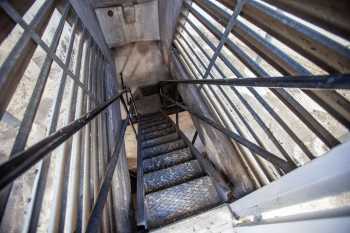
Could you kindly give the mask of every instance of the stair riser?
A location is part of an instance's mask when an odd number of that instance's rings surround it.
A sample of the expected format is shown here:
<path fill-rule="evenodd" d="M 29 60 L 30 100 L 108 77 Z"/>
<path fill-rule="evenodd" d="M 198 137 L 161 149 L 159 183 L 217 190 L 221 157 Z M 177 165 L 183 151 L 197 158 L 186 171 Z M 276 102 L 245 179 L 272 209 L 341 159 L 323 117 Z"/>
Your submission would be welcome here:
<path fill-rule="evenodd" d="M 195 158 L 194 157 L 191 153 L 190 153 L 188 148 L 180 150 L 178 150 L 167 154 L 154 157 L 143 161 L 143 165 L 144 173 L 148 173 L 153 172 L 183 163 L 187 162 Z"/>
<path fill-rule="evenodd" d="M 164 123 L 166 124 L 162 124 L 148 128 L 144 130 L 141 129 L 142 134 L 147 134 L 153 132 L 153 131 L 164 130 L 164 129 L 172 127 L 172 125 L 168 123 Z"/>
<path fill-rule="evenodd" d="M 166 120 L 159 121 L 153 122 L 146 124 L 140 124 L 140 129 L 143 130 L 156 126 L 167 123 L 169 123 L 169 120 L 166 119 Z"/>
<path fill-rule="evenodd" d="M 170 128 L 160 131 L 156 131 L 142 136 L 142 141 L 145 141 L 153 139 L 160 137 L 165 136 L 172 133 L 176 132 L 175 128 Z"/>
<path fill-rule="evenodd" d="M 150 140 L 142 142 L 141 147 L 143 149 L 145 149 L 151 147 L 160 145 L 166 143 L 172 142 L 179 139 L 179 136 L 176 134 L 170 134 L 166 136 L 165 136 Z"/>
<path fill-rule="evenodd" d="M 140 124 L 144 124 L 153 123 L 151 122 L 159 121 L 167 119 L 168 118 L 166 118 L 163 116 L 158 116 L 156 117 L 155 117 L 147 119 L 141 119 Z"/>
<path fill-rule="evenodd" d="M 162 154 L 169 153 L 169 152 L 184 148 L 187 146 L 182 140 L 178 140 L 178 141 L 162 144 L 158 146 L 148 148 L 143 150 L 142 153 L 143 159 L 149 158 L 155 156 Z"/>

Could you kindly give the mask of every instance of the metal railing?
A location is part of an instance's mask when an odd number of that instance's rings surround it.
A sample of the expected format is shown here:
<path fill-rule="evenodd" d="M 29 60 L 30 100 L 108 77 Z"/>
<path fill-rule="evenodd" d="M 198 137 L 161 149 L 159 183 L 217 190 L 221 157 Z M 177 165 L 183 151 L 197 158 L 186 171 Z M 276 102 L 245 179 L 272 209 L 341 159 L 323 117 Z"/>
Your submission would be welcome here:
<path fill-rule="evenodd" d="M 284 117 L 285 113 L 296 118 L 305 128 L 305 134 L 310 135 L 328 150 L 341 143 L 341 138 L 312 114 L 290 88 L 300 89 L 302 96 L 313 101 L 347 133 L 350 128 L 350 102 L 340 91 L 349 90 L 350 51 L 340 44 L 314 28 L 323 26 L 339 36 L 349 40 L 349 27 L 337 18 L 332 24 L 314 15 L 310 8 L 299 1 L 292 7 L 285 1 L 266 0 L 266 4 L 260 1 L 202 0 L 186 1 L 183 7 L 174 39 L 172 58 L 184 68 L 193 80 L 167 80 L 166 84 L 197 85 L 201 95 L 209 107 L 219 118 L 210 119 L 177 101 L 164 96 L 167 100 L 184 109 L 200 120 L 212 126 L 242 146 L 241 156 L 250 169 L 248 173 L 255 178 L 257 188 L 269 183 L 295 168 L 303 165 L 282 141 L 276 127 L 287 136 L 302 158 L 308 161 L 319 156 L 304 139 L 303 135 L 297 134 L 290 121 Z M 24 114 L 18 113 L 20 124 L 15 134 L 6 162 L 0 165 L 0 220 L 2 224 L 7 211 L 17 211 L 9 206 L 10 198 L 16 195 L 11 187 L 23 175 L 33 172 L 35 176 L 24 222 L 20 227 L 22 232 L 34 232 L 38 229 L 40 215 L 44 211 L 50 214 L 49 232 L 97 232 L 102 228 L 103 232 L 115 232 L 116 224 L 113 218 L 113 193 L 111 189 L 111 181 L 117 165 L 128 121 L 132 125 L 135 135 L 139 137 L 133 124 L 138 117 L 135 101 L 130 89 L 123 85 L 123 91 L 115 96 L 105 90 L 111 81 L 108 76 L 111 65 L 70 4 L 65 1 L 46 0 L 36 9 L 32 19 L 25 19 L 11 1 L 0 0 L 1 15 L 14 24 L 5 30 L 6 35 L 0 34 L 1 42 L 5 41 L 11 30 L 20 29 L 18 39 L 0 65 L 0 118 L 10 111 L 15 114 L 11 101 L 22 98 L 15 92 L 25 78 L 25 73 L 38 50 L 43 50 L 43 60 L 36 80 L 30 80 L 34 85 L 30 91 L 30 97 L 24 107 Z M 35 138 L 36 144 L 30 141 L 34 126 L 39 124 L 36 119 L 51 77 L 53 65 L 61 69 L 52 102 L 52 110 L 48 117 L 48 126 L 43 137 Z M 120 100 L 127 114 L 127 120 L 113 121 L 111 105 Z M 50 176 L 55 180 L 52 190 L 52 206 L 47 210 L 43 209 L 45 195 Z M 298 16 L 304 16 L 316 25 L 311 27 L 289 16 L 283 10 L 290 10 Z M 297 60 L 302 58 L 322 73 L 316 75 Z M 272 102 L 258 91 L 257 87 L 265 88 L 279 105 Z M 65 33 L 69 33 L 66 49 L 62 56 L 57 52 L 62 48 Z M 58 25 L 51 25 L 50 21 L 54 16 L 58 12 Z M 53 153 L 55 155 L 56 173 L 51 169 Z M 43 38 L 50 30 L 54 32 L 51 39 Z M 262 32 L 269 34 L 273 42 L 262 36 Z M 272 73 L 279 73 L 285 77 L 273 77 Z M 237 86 L 248 87 L 243 93 Z M 116 127 L 117 138 L 110 132 Z M 255 106 L 266 112 L 260 115 Z M 274 127 L 269 126 L 269 122 L 274 122 Z"/>
<path fill-rule="evenodd" d="M 172 56 L 174 64 L 180 64 L 187 73 L 189 79 L 169 82 L 197 85 L 201 97 L 213 114 L 213 120 L 237 135 L 243 137 L 263 149 L 272 153 L 295 167 L 301 166 L 344 141 L 339 135 L 349 134 L 350 125 L 350 102 L 344 93 L 348 93 L 349 67 L 349 49 L 328 34 L 324 33 L 316 27 L 324 25 L 324 19 L 308 18 L 312 4 L 300 7 L 301 3 L 295 3 L 291 9 L 304 9 L 303 14 L 297 10 L 293 11 L 312 21 L 314 25 L 304 23 L 303 19 L 297 19 L 290 16 L 285 1 L 257 1 L 195 0 L 191 1 L 185 0 L 179 17 L 174 39 Z M 247 172 L 258 188 L 278 179 L 283 173 L 275 166 L 271 166 L 271 161 L 261 158 L 256 151 L 239 146 L 239 155 L 246 167 Z M 308 108 L 306 103 L 320 106 L 325 116 L 321 119 L 316 113 Z M 312 147 L 310 140 L 320 142 L 325 151 L 319 152 Z M 333 77 L 338 77 L 342 84 L 332 86 Z M 329 87 L 322 88 L 322 82 L 331 84 Z M 296 128 L 304 129 L 302 135 Z M 322 122 L 324 118 L 328 119 L 326 124 Z M 273 5 L 284 6 L 279 9 Z M 243 85 L 244 89 L 237 87 Z"/>
<path fill-rule="evenodd" d="M 320 89 L 324 88 L 329 89 L 350 89 L 350 75 L 343 74 L 345 75 L 333 76 L 311 77 L 293 77 L 271 78 L 259 78 L 231 79 L 201 80 L 169 80 L 161 81 L 159 85 L 167 85 L 188 84 L 194 85 L 198 84 L 203 85 L 228 85 L 233 87 L 238 86 L 245 86 L 275 88 L 289 88 L 312 89 Z M 290 171 L 296 167 L 294 163 L 290 161 L 286 161 L 271 153 L 260 146 L 235 133 L 231 130 L 224 127 L 215 121 L 210 119 L 173 99 L 164 95 L 160 96 L 189 112 L 192 115 L 220 131 L 230 138 L 234 139 L 236 142 L 246 147 L 256 155 L 258 155 L 270 162 L 277 168 L 286 173 Z M 339 83 L 335 82 L 335 77 L 339 78 Z"/>
<path fill-rule="evenodd" d="M 105 111 L 111 104 L 120 99 L 125 91 L 110 99 L 71 123 L 52 134 L 25 150 L 16 154 L 8 161 L 0 165 L 0 170 L 2 174 L 0 178 L 0 191 L 4 189 L 11 184 L 21 175 L 27 171 L 40 161 L 50 156 L 50 152 L 52 151 L 65 142 L 71 137 L 94 119 Z M 120 129 L 117 142 L 106 168 L 96 199 L 95 204 L 90 215 L 85 232 L 97 232 L 101 225 L 101 218 L 103 210 L 106 204 L 107 199 L 111 186 L 111 182 L 118 160 L 123 143 L 125 131 L 127 126 L 127 121 L 124 120 Z M 127 107 L 125 110 L 129 113 Z"/>
<path fill-rule="evenodd" d="M 126 91 L 123 92 L 114 97 L 106 102 L 98 106 L 78 119 L 75 120 L 66 126 L 58 130 L 52 134 L 25 150 L 16 154 L 8 161 L 0 165 L 0 169 L 3 174 L 0 178 L 0 190 L 4 189 L 7 185 L 11 184 L 14 180 L 24 173 L 33 166 L 39 161 L 43 159 L 50 154 L 49 153 L 55 149 L 63 143 L 69 138 L 93 120 L 96 116 L 100 114 L 113 103 L 121 98 L 122 98 L 122 94 Z"/>
<path fill-rule="evenodd" d="M 123 135 L 127 121 L 119 119 L 117 115 L 117 101 L 123 100 L 122 95 L 131 90 L 123 90 L 118 95 L 111 69 L 115 65 L 110 63 L 72 6 L 69 1 L 48 0 L 44 1 L 31 1 L 31 4 L 13 2 L 5 0 L 0 2 L 0 15 L 3 22 L 11 22 L 1 33 L 0 46 L 9 46 L 10 50 L 1 54 L 0 73 L 0 105 L 1 133 L 5 133 L 8 125 L 2 116 L 9 113 L 20 121 L 18 128 L 10 128 L 15 132 L 13 138 L 1 147 L 2 164 L 0 166 L 1 179 L 0 206 L 0 218 L 1 230 L 8 231 L 36 232 L 40 226 L 49 232 L 95 232 L 95 225 L 107 232 L 116 232 L 115 215 L 113 205 L 115 191 L 110 188 L 110 178 L 118 161 L 120 148 L 123 138 L 116 140 L 114 133 Z M 46 117 L 48 127 L 41 133 L 36 132 L 37 127 L 47 124 L 39 120 L 40 113 Z M 32 187 L 27 192 L 18 192 L 17 188 L 22 185 Z M 49 110 L 45 112 L 42 106 L 47 99 L 50 103 Z M 21 206 L 18 201 L 19 197 L 27 200 L 28 204 Z M 24 113 L 17 112 L 16 103 L 24 109 Z M 24 224 L 11 224 L 13 216 L 17 216 L 15 221 Z M 131 116 L 128 107 L 124 106 L 128 116 Z M 36 64 L 39 72 L 36 78 L 35 69 Z M 32 177 L 28 182 L 21 178 Z M 99 215 L 98 225 L 94 216 Z M 49 215 L 49 218 L 42 219 L 42 215 Z M 10 146 L 9 151 L 3 150 Z M 43 58 L 42 64 L 38 58 Z M 32 72 L 28 75 L 28 70 Z"/>

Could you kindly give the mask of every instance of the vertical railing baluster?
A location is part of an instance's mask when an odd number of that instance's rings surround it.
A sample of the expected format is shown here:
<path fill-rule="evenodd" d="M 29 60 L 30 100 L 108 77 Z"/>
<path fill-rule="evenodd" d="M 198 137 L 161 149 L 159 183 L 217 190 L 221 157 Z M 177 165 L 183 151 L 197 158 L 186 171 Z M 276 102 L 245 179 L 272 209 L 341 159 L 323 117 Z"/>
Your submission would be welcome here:
<path fill-rule="evenodd" d="M 89 122 L 84 129 L 84 156 L 83 165 L 82 180 L 81 199 L 82 197 L 81 203 L 82 201 L 81 208 L 81 218 L 79 222 L 78 220 L 77 227 L 77 233 L 85 232 L 86 227 L 91 208 L 91 202 L 90 204 L 91 197 L 90 190 L 91 164 L 90 158 L 91 154 L 91 140 L 90 136 L 91 130 L 91 125 Z M 84 71 L 87 79 L 86 84 L 89 90 L 91 83 L 91 77 L 90 68 L 92 64 L 91 62 L 92 58 L 91 47 L 92 41 L 91 37 L 89 37 L 86 49 L 86 56 L 85 69 Z M 88 113 L 91 109 L 90 107 L 91 103 L 89 96 L 86 96 L 86 104 L 85 108 Z M 78 219 L 79 220 L 79 216 Z"/>
<path fill-rule="evenodd" d="M 56 171 L 58 178 L 56 182 L 54 194 L 54 205 L 51 211 L 51 217 L 49 227 L 49 232 L 63 232 L 66 212 L 68 181 L 69 168 L 70 164 L 68 159 L 71 152 L 71 146 L 72 142 L 70 138 L 63 146 L 62 152 L 60 150 L 61 159 L 58 167 Z M 68 49 L 65 63 L 66 67 L 64 71 L 63 71 L 66 76 L 69 69 L 69 65 L 71 60 L 74 42 L 76 38 L 76 32 L 78 29 L 79 19 L 76 17 L 71 36 Z M 70 94 L 70 105 L 67 118 L 67 123 L 73 121 L 75 116 L 78 85 L 74 81 L 73 87 Z M 80 66 L 80 62 L 78 59 L 77 66 Z"/>
<path fill-rule="evenodd" d="M 81 166 L 81 161 L 83 157 L 82 142 L 84 136 L 82 129 L 73 136 L 72 141 L 72 146 L 70 160 L 70 165 L 67 202 L 65 228 L 65 232 L 72 232 L 76 230 L 76 226 L 78 221 L 78 216 L 80 212 L 79 207 L 80 182 Z M 82 69 L 82 60 L 83 50 L 85 38 L 85 27 L 80 38 L 78 49 L 77 62 L 77 67 L 75 72 L 78 76 L 83 78 L 84 85 L 86 84 L 87 78 L 85 74 L 84 69 Z M 75 119 L 77 119 L 86 113 L 84 107 L 85 103 L 85 97 L 83 90 L 79 87 L 77 95 Z"/>

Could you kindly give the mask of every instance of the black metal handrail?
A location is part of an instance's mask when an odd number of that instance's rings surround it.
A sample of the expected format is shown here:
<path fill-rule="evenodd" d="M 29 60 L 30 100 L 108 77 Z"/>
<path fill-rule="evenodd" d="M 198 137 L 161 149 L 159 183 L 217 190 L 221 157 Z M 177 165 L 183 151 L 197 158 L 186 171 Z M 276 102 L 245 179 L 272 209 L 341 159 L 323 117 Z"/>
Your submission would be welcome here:
<path fill-rule="evenodd" d="M 218 85 L 236 86 L 253 87 L 280 88 L 288 88 L 311 89 L 342 89 L 346 90 L 350 89 L 350 74 L 335 74 L 335 75 L 301 76 L 268 77 L 248 78 L 239 79 L 235 78 L 227 79 L 212 79 L 190 80 L 168 80 L 160 81 L 160 85 L 173 84 L 195 84 Z"/>
<path fill-rule="evenodd" d="M 103 111 L 114 102 L 119 99 L 126 90 L 123 90 L 118 94 L 101 104 L 91 111 L 52 134 L 25 150 L 14 155 L 13 158 L 4 163 L 0 165 L 0 171 L 1 175 L 0 180 L 0 190 L 4 189 L 7 185 L 11 183 L 18 177 L 28 170 L 52 151 L 64 142 L 88 123 Z"/>
<path fill-rule="evenodd" d="M 296 167 L 294 164 L 289 161 L 286 161 L 282 159 L 261 147 L 243 137 L 224 127 L 212 120 L 176 101 L 162 94 L 162 98 L 164 98 L 169 101 L 175 104 L 179 107 L 187 111 L 194 116 L 220 131 L 227 136 L 233 139 L 238 143 L 248 148 L 255 153 L 260 156 L 267 160 L 280 169 L 287 173 L 292 170 Z"/>

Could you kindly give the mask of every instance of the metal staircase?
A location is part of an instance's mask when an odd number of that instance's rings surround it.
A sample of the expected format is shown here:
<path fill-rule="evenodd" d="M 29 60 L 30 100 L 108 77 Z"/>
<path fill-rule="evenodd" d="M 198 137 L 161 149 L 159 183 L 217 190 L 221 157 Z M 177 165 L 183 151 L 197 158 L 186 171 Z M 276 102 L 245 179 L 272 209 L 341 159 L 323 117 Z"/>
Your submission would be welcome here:
<path fill-rule="evenodd" d="M 143 199 L 145 217 L 145 228 L 151 229 L 160 227 L 173 222 L 209 209 L 218 205 L 224 201 L 219 194 L 220 187 L 214 185 L 215 181 L 209 176 L 207 170 L 208 164 L 203 160 L 197 158 L 193 152 L 194 148 L 179 130 L 169 117 L 161 113 L 154 114 L 141 117 L 139 127 L 139 160 L 141 164 L 138 171 L 142 173 L 138 178 L 142 180 L 139 184 L 138 193 Z"/>

